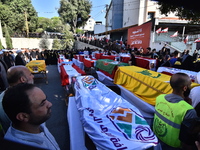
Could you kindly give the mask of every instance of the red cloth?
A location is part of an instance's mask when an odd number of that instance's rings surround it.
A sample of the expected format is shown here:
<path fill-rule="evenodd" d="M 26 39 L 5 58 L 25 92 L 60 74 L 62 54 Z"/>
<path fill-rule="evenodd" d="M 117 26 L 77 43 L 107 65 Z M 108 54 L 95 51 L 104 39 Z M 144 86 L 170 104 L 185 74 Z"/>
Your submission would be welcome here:
<path fill-rule="evenodd" d="M 95 58 L 97 59 L 101 59 L 102 53 L 95 53 Z"/>
<path fill-rule="evenodd" d="M 145 68 L 145 69 L 149 69 L 149 61 L 147 59 L 151 60 L 152 58 L 148 58 L 148 57 L 139 57 L 139 58 L 136 58 L 136 64 L 138 67 Z M 155 60 L 154 58 L 153 60 Z M 157 61 L 156 62 L 157 63 Z M 138 56 L 137 56 L 138 57 Z M 146 59 L 146 60 L 145 59 Z M 157 65 L 157 64 L 156 65 Z"/>
<path fill-rule="evenodd" d="M 102 54 L 101 59 L 108 59 L 115 60 L 115 57 L 117 56 L 109 55 L 103 55 Z"/>
<path fill-rule="evenodd" d="M 149 69 L 149 61 L 148 60 L 140 59 L 136 58 L 136 64 L 137 66 L 142 68 Z"/>
<path fill-rule="evenodd" d="M 172 76 L 174 74 L 164 71 L 160 73 L 168 75 Z"/>
<path fill-rule="evenodd" d="M 125 57 L 121 56 L 121 62 L 128 63 L 130 59 L 130 57 Z"/>
<path fill-rule="evenodd" d="M 85 59 L 84 58 L 83 64 L 84 62 L 84 66 L 89 68 L 94 67 L 94 61 L 89 60 Z"/>
<path fill-rule="evenodd" d="M 61 73 L 60 71 L 61 83 L 61 85 L 64 86 L 69 85 L 69 77 L 67 73 L 64 68 L 64 65 L 61 65 L 60 68 Z M 87 74 L 83 71 L 77 66 L 73 64 L 72 66 L 75 70 L 76 68 L 76 71 L 82 75 L 86 75 Z"/>
<path fill-rule="evenodd" d="M 83 55 L 79 55 L 79 61 L 83 62 L 84 58 L 84 56 Z"/>
<path fill-rule="evenodd" d="M 74 64 L 71 66 L 76 69 L 78 73 L 80 73 L 82 75 L 86 75 L 85 71 L 81 70 L 79 67 Z"/>

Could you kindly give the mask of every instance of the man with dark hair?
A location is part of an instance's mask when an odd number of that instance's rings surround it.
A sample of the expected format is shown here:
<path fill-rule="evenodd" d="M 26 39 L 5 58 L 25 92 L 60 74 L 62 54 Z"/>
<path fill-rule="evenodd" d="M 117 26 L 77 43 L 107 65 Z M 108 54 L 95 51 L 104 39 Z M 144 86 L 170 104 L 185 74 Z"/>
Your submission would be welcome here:
<path fill-rule="evenodd" d="M 51 150 L 59 150 L 59 147 L 57 143 L 54 138 L 45 125 L 45 121 L 49 119 L 51 115 L 51 109 L 52 103 L 51 103 L 47 100 L 46 96 L 43 91 L 39 88 L 32 84 L 26 83 L 22 83 L 15 86 L 11 87 L 6 91 L 2 101 L 3 107 L 7 115 L 10 119 L 12 123 L 5 135 L 4 139 L 17 142 L 23 144 L 41 148 L 43 148 Z"/>
<path fill-rule="evenodd" d="M 156 99 L 155 111 L 153 127 L 154 132 L 161 142 L 162 148 L 164 150 L 177 150 L 183 148 L 187 145 L 179 140 L 179 136 L 181 128 L 181 124 L 184 120 L 189 119 L 196 118 L 197 116 L 196 112 L 192 106 L 185 101 L 184 100 L 185 97 L 188 97 L 189 93 L 190 93 L 191 81 L 188 75 L 183 73 L 179 73 L 172 75 L 172 76 L 170 80 L 170 84 L 172 88 L 172 93 L 170 94 L 163 94 L 159 95 Z"/>
<path fill-rule="evenodd" d="M 24 66 L 13 66 L 9 68 L 7 72 L 7 80 L 9 84 L 9 86 L 14 86 L 20 83 L 29 83 L 33 84 L 34 82 L 33 77 L 34 79 L 34 77 L 28 68 Z M 10 120 L 5 113 L 3 108 L 2 105 L 2 100 L 5 93 L 5 91 L 3 91 L 0 95 L 0 123 L 2 126 L 5 133 L 9 127 L 11 122 Z"/>

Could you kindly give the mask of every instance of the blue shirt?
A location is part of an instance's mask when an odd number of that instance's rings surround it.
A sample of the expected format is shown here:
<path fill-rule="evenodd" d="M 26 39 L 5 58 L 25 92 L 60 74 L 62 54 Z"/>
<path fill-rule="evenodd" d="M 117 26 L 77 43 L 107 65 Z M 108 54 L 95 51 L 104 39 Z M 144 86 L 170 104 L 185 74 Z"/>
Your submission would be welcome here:
<path fill-rule="evenodd" d="M 16 129 L 11 126 L 9 128 L 4 137 L 4 139 L 20 143 L 28 145 L 35 147 L 37 147 L 50 150 L 60 150 L 60 149 L 57 143 L 54 138 L 45 125 L 45 123 L 42 123 L 40 127 L 42 132 L 35 134 L 22 131 Z"/>

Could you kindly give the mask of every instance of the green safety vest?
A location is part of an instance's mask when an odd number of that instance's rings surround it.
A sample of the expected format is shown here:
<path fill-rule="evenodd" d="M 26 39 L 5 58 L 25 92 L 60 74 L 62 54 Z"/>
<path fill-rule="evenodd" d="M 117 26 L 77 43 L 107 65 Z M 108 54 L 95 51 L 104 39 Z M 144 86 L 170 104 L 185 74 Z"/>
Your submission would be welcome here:
<path fill-rule="evenodd" d="M 181 124 L 187 111 L 191 109 L 193 109 L 193 107 L 183 100 L 177 103 L 171 103 L 166 100 L 165 97 L 166 94 L 161 94 L 163 95 L 159 95 L 156 99 L 155 113 L 154 117 L 153 130 L 157 137 L 163 142 L 168 145 L 172 147 L 179 148 L 181 147 L 181 141 L 179 140 L 179 136 Z"/>

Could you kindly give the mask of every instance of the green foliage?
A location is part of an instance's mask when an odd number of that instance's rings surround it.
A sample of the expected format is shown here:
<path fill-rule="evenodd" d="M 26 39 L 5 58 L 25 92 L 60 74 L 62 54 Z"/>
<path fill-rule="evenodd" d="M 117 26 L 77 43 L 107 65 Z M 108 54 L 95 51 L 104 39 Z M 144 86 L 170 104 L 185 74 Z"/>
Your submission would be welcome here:
<path fill-rule="evenodd" d="M 62 33 L 63 31 L 64 26 L 62 22 L 60 17 L 54 17 L 50 19 L 48 18 L 43 17 L 39 17 L 38 20 L 38 28 L 40 28 L 44 30 L 42 31 L 53 32 L 58 32 Z"/>
<path fill-rule="evenodd" d="M 8 29 L 6 25 L 7 24 L 4 24 L 5 32 L 5 37 L 6 41 L 7 49 L 12 49 L 13 48 L 12 44 L 12 40 L 8 31 Z"/>
<path fill-rule="evenodd" d="M 49 30 L 49 29 L 51 25 L 51 19 L 43 17 L 38 17 L 38 28 L 42 28 L 45 32 L 46 31 L 50 32 L 52 30 Z"/>
<path fill-rule="evenodd" d="M 77 34 L 84 34 L 84 30 L 77 28 L 76 31 Z"/>
<path fill-rule="evenodd" d="M 198 11 L 193 10 L 191 9 L 187 9 L 181 6 L 179 6 L 163 2 L 158 2 L 160 12 L 162 13 L 160 14 L 163 14 L 167 16 L 167 14 L 171 12 L 177 14 L 175 15 L 181 19 L 184 19 L 190 21 L 190 23 L 196 24 L 194 23 L 200 23 L 200 12 Z"/>
<path fill-rule="evenodd" d="M 85 24 L 89 17 L 89 16 L 91 9 L 92 4 L 91 3 L 89 0 L 60 0 L 60 7 L 58 11 L 59 15 L 62 19 L 64 23 L 68 23 L 71 27 L 72 32 L 75 33 L 76 27 L 79 27 Z"/>
<path fill-rule="evenodd" d="M 72 48 L 74 44 L 74 38 L 73 34 L 70 30 L 70 26 L 69 25 L 65 25 L 64 28 L 64 35 L 62 40 L 61 41 L 62 48 L 60 49 L 72 49 Z"/>
<path fill-rule="evenodd" d="M 64 26 L 62 22 L 60 17 L 54 17 L 52 18 L 51 19 L 52 24 L 52 28 L 55 32 L 59 32 L 62 33 L 64 28 Z"/>
<path fill-rule="evenodd" d="M 39 43 L 39 47 L 43 49 L 48 49 L 49 47 L 50 41 L 49 43 L 48 36 L 46 34 L 44 35 L 43 36 Z"/>
<path fill-rule="evenodd" d="M 0 49 L 4 49 L 3 45 L 2 44 L 1 39 L 0 41 Z"/>
<path fill-rule="evenodd" d="M 10 6 L 4 5 L 3 6 L 1 2 L 0 5 L 0 13 L 1 11 L 0 15 L 0 19 L 2 23 L 2 25 L 6 24 L 9 28 L 10 26 L 10 29 L 14 31 L 14 27 L 16 26 L 15 24 L 17 23 L 15 19 L 14 15 L 9 7 Z M 5 34 L 5 31 L 4 32 Z"/>
<path fill-rule="evenodd" d="M 56 35 L 56 37 L 53 41 L 52 48 L 54 50 L 60 50 L 62 46 L 61 47 L 61 42 L 60 41 L 57 37 Z"/>
<path fill-rule="evenodd" d="M 27 19 L 30 32 L 32 32 L 36 30 L 37 22 L 37 14 L 34 8 L 31 3 L 31 0 L 3 0 L 1 4 L 0 2 L 0 12 L 1 10 L 0 18 L 2 21 L 2 23 L 5 23 L 11 31 L 11 33 L 17 32 L 19 33 L 26 32 L 25 20 L 25 11 L 27 15 Z"/>
<path fill-rule="evenodd" d="M 43 28 L 38 28 L 37 30 L 36 28 L 36 33 L 42 33 L 44 31 Z"/>

